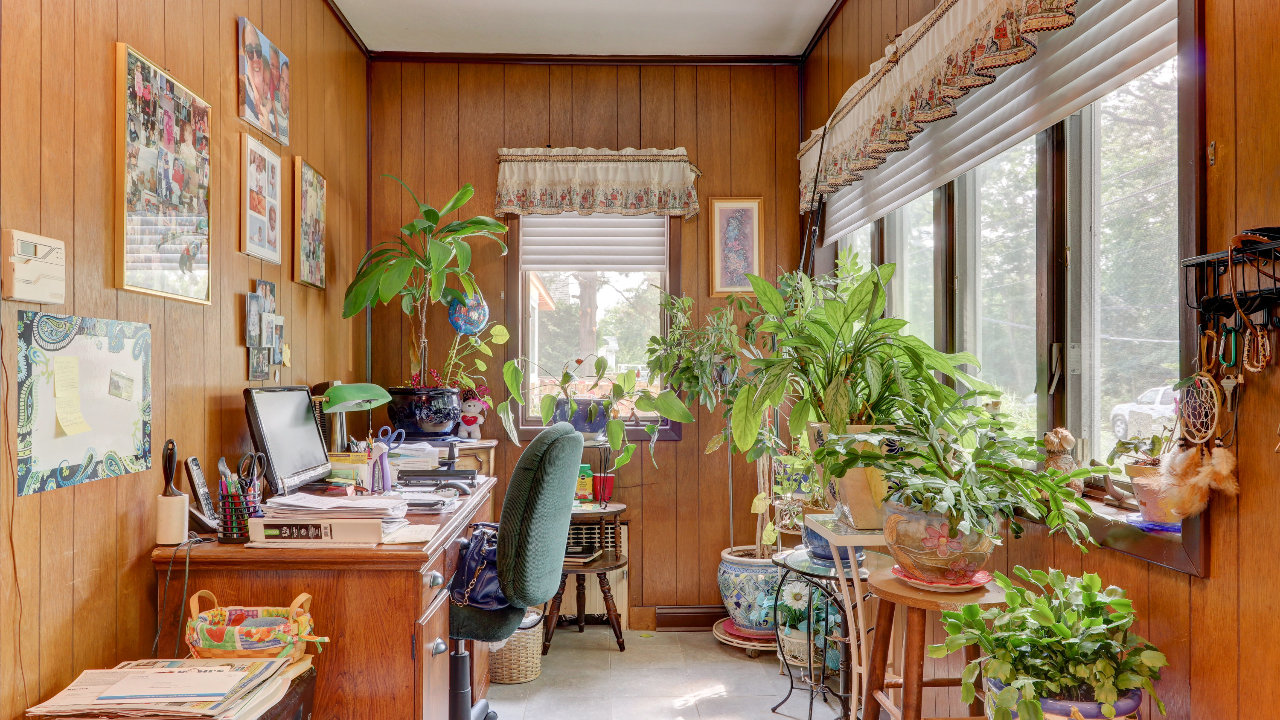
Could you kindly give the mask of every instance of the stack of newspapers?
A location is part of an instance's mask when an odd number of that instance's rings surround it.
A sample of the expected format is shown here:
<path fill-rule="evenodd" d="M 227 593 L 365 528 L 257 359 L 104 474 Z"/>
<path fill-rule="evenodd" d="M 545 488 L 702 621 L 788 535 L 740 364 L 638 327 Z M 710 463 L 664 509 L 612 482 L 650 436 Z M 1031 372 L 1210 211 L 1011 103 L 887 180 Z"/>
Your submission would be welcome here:
<path fill-rule="evenodd" d="M 307 655 L 296 661 L 288 659 L 157 659 L 125 662 L 112 669 L 84 671 L 70 686 L 49 700 L 27 710 L 27 717 L 104 719 L 127 718 L 210 718 L 216 720 L 245 720 L 256 717 L 283 699 L 293 680 L 311 667 L 311 656 Z"/>

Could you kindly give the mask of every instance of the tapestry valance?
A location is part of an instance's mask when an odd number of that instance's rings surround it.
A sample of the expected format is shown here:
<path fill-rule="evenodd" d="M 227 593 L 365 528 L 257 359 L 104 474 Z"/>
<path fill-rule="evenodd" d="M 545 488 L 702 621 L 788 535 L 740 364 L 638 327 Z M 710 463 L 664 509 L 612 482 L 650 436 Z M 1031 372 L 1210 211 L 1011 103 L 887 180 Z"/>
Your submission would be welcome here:
<path fill-rule="evenodd" d="M 801 173 L 800 194 L 802 213 L 815 207 L 815 173 L 817 195 L 828 194 L 862 179 L 862 172 L 880 167 L 891 153 L 908 149 L 911 140 L 928 124 L 956 115 L 955 101 L 971 90 L 994 82 L 998 69 L 1025 62 L 1036 54 L 1035 34 L 1070 27 L 1075 21 L 1075 0 L 942 0 L 927 16 L 901 34 L 864 77 L 847 90 L 823 128 L 815 130 L 800 148 Z"/>
<path fill-rule="evenodd" d="M 668 150 L 627 148 L 622 150 L 583 148 L 501 148 L 499 152 L 496 214 L 547 215 L 575 212 L 585 215 L 600 213 L 632 216 L 650 214 L 691 217 L 700 210 L 694 183 L 700 172 L 689 160 L 686 150 L 682 147 Z"/>

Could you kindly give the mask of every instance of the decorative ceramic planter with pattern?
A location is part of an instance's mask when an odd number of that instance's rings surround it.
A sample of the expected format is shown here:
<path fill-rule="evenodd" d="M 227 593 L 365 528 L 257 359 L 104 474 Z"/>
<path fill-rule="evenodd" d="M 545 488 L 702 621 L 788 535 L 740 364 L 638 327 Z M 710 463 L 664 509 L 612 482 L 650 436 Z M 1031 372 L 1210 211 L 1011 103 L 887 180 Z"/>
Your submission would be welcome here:
<path fill-rule="evenodd" d="M 1074 720 L 1073 711 L 1085 720 L 1098 720 L 1109 717 L 1103 712 L 1101 703 L 1091 702 L 1079 702 L 1062 700 L 1042 699 L 1040 702 L 1045 720 Z M 1124 693 L 1114 705 L 1114 720 L 1139 720 L 1143 694 L 1141 689 L 1133 689 Z M 995 717 L 993 699 L 996 693 L 1004 688 L 1004 684 L 992 679 L 987 679 L 988 690 L 986 710 L 989 718 Z M 1014 711 L 1013 718 L 1017 719 L 1019 715 Z"/>
<path fill-rule="evenodd" d="M 403 429 L 409 437 L 425 438 L 444 437 L 450 435 L 461 417 L 459 390 L 455 388 L 427 388 L 393 387 L 388 389 L 391 399 L 387 406 L 388 417 L 396 429 Z"/>
<path fill-rule="evenodd" d="M 938 584 L 958 585 L 972 583 L 975 574 L 985 567 L 996 545 L 987 535 L 972 533 L 950 537 L 950 523 L 945 515 L 929 513 L 894 502 L 886 502 L 885 507 L 884 537 L 890 554 L 906 574 L 923 581 Z"/>
<path fill-rule="evenodd" d="M 774 564 L 771 557 L 756 558 L 754 544 L 723 549 L 718 570 L 718 583 L 724 605 L 732 620 L 739 630 L 748 635 L 756 635 L 764 639 L 773 640 L 775 635 L 772 613 L 760 612 L 760 599 L 764 597 L 773 598 L 782 575 L 782 568 Z"/>
<path fill-rule="evenodd" d="M 587 397 L 574 399 L 576 409 L 571 418 L 569 414 L 569 401 L 561 397 L 557 401 L 552 417 L 552 422 L 559 422 L 568 421 L 587 440 L 596 439 L 604 429 L 607 423 L 612 405 L 607 399 Z M 593 405 L 597 408 L 593 414 L 590 409 Z"/>

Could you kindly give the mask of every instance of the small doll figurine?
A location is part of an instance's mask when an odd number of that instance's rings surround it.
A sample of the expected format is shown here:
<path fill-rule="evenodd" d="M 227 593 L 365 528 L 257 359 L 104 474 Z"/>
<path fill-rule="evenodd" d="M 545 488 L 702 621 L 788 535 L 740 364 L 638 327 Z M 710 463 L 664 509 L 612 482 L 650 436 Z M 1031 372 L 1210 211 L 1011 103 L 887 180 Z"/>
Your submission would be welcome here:
<path fill-rule="evenodd" d="M 463 394 L 461 405 L 461 417 L 456 433 L 458 437 L 464 439 L 477 440 L 481 439 L 480 427 L 484 422 L 483 411 L 488 409 L 488 405 L 476 390 L 466 390 Z"/>

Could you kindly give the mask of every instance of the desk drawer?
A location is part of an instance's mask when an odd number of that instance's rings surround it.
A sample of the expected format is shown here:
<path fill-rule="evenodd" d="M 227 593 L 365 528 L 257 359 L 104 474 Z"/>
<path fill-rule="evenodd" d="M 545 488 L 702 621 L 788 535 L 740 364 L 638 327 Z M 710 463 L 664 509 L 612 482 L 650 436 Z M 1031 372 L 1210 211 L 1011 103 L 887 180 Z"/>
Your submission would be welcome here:
<path fill-rule="evenodd" d="M 415 628 L 417 665 L 416 669 L 418 696 L 416 704 L 418 710 L 417 717 L 423 720 L 447 720 L 449 697 L 449 604 L 447 596 L 441 596 L 419 619 Z"/>
<path fill-rule="evenodd" d="M 452 576 L 452 570 L 448 567 L 447 558 L 453 557 L 452 564 L 456 564 L 456 546 L 450 545 L 443 550 L 438 557 L 423 565 L 420 571 L 422 582 L 421 602 L 417 610 L 423 614 L 436 600 L 438 595 L 447 592 L 448 585 Z"/>

